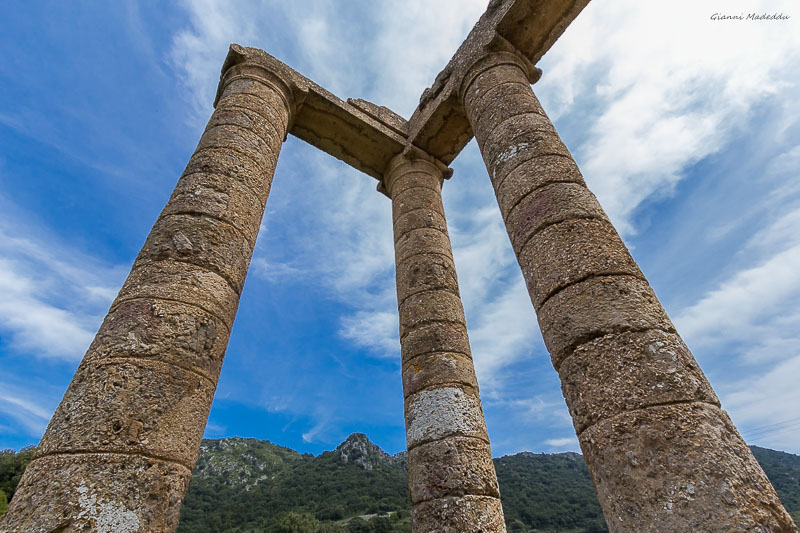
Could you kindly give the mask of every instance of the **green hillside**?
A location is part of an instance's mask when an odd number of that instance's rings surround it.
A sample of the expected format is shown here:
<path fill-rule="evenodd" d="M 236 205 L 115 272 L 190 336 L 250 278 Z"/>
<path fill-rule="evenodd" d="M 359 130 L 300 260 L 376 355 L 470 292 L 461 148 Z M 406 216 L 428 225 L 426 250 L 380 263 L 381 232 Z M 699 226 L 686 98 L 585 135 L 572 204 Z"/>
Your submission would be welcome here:
<path fill-rule="evenodd" d="M 239 438 L 204 440 L 182 511 L 179 533 L 375 533 L 410 532 L 410 524 L 405 452 L 391 457 L 361 434 L 353 434 L 335 450 L 314 457 L 263 441 Z M 495 460 L 509 532 L 598 532 L 607 530 L 582 457 L 576 453 L 542 454 L 523 452 Z M 796 522 L 800 518 L 800 456 L 758 447 L 751 447 Z M 6 498 L 10 500 L 19 479 L 33 452 L 32 446 L 17 453 L 9 450 L 0 453 L 0 515 Z"/>

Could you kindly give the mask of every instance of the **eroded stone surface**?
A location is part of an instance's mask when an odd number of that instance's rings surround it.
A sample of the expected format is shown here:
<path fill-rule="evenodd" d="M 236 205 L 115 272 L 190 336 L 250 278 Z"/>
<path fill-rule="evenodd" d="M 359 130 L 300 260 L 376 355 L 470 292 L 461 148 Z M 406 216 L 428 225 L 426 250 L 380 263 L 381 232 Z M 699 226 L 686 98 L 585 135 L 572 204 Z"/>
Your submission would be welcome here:
<path fill-rule="evenodd" d="M 529 160 L 512 171 L 503 182 L 495 187 L 497 199 L 504 220 L 508 220 L 512 209 L 533 191 L 555 183 L 573 183 L 585 186 L 583 178 L 576 164 L 572 158 L 559 155 L 544 155 Z"/>
<path fill-rule="evenodd" d="M 499 491 L 489 445 L 483 440 L 465 437 L 450 437 L 421 445 L 409 451 L 409 484 L 411 499 L 414 504 L 439 498 L 470 495 L 484 495 L 499 498 Z"/>
<path fill-rule="evenodd" d="M 442 290 L 435 290 L 410 295 L 399 305 L 400 325 L 400 332 L 401 338 L 411 330 L 423 324 L 435 321 L 465 323 L 463 307 L 459 296 L 448 291 Z"/>
<path fill-rule="evenodd" d="M 253 244 L 232 225 L 214 218 L 200 215 L 167 215 L 159 218 L 138 256 L 134 268 L 149 262 L 159 262 L 172 260 L 186 262 L 211 270 L 225 279 L 239 294 L 242 290 L 252 254 Z"/>
<path fill-rule="evenodd" d="M 439 229 L 425 227 L 416 230 L 408 231 L 401 236 L 396 237 L 395 248 L 395 259 L 396 263 L 401 263 L 411 256 L 420 253 L 432 253 L 445 254 L 451 256 L 449 236 L 444 232 Z"/>
<path fill-rule="evenodd" d="M 488 442 L 480 400 L 475 392 L 457 387 L 446 387 L 438 389 L 423 390 L 407 398 L 405 403 L 407 444 L 409 449 L 423 443 L 454 435 L 470 436 L 482 439 Z"/>
<path fill-rule="evenodd" d="M 35 459 L 28 466 L 7 512 L 0 520 L 0 530 L 11 532 L 40 533 L 67 533 L 90 532 L 103 533 L 141 533 L 174 531 L 178 524 L 180 508 L 192 471 L 182 465 L 142 457 L 114 454 L 77 454 L 46 456 Z"/>
<path fill-rule="evenodd" d="M 414 294 L 435 289 L 446 290 L 456 295 L 459 295 L 458 283 L 454 264 L 451 258 L 440 254 L 417 254 L 397 265 L 396 274 L 398 293 L 398 301 L 402 303 L 408 297 Z"/>
<path fill-rule="evenodd" d="M 403 215 L 411 211 L 422 208 L 426 208 L 436 212 L 444 216 L 444 211 L 441 198 L 441 192 L 437 189 L 430 188 L 426 186 L 418 186 L 402 189 L 399 193 L 397 190 L 399 185 L 405 184 L 399 180 L 395 183 L 392 197 L 393 219 L 398 219 Z"/>
<path fill-rule="evenodd" d="M 226 326 L 230 329 L 238 306 L 238 295 L 226 280 L 216 273 L 192 264 L 165 261 L 142 264 L 131 271 L 112 308 L 124 301 L 136 298 L 154 298 L 177 301 L 194 305 L 211 313 L 225 321 Z"/>
<path fill-rule="evenodd" d="M 150 360 L 122 359 L 82 365 L 76 373 L 37 450 L 41 454 L 77 451 L 137 453 L 168 459 L 180 463 L 189 468 L 193 466 L 215 390 L 215 383 L 184 369 Z"/>
<path fill-rule="evenodd" d="M 568 287 L 551 296 L 537 312 L 537 316 L 545 343 L 557 368 L 564 357 L 579 344 L 608 333 L 636 330 L 660 329 L 664 331 L 674 331 L 672 324 L 646 281 L 628 276 L 613 276 L 609 277 L 594 277 Z"/>
<path fill-rule="evenodd" d="M 152 360 L 174 365 L 196 372 L 215 382 L 220 371 L 229 335 L 226 325 L 217 317 L 195 306 L 173 301 L 154 299 L 135 299 L 118 304 L 106 317 L 84 358 L 84 362 L 100 363 L 108 359 L 131 358 Z"/>
<path fill-rule="evenodd" d="M 574 183 L 555 183 L 536 190 L 524 197 L 512 208 L 505 219 L 506 225 L 513 248 L 518 255 L 524 246 L 534 234 L 553 224 L 571 219 L 584 218 L 606 219 L 605 214 L 593 194 L 580 184 Z"/>
<path fill-rule="evenodd" d="M 443 215 L 431 209 L 424 208 L 410 211 L 394 220 L 394 227 L 395 241 L 397 242 L 408 233 L 415 230 L 424 229 L 434 229 L 443 233 L 447 234 L 447 228 L 446 221 Z"/>
<path fill-rule="evenodd" d="M 581 433 L 580 442 L 611 532 L 636 532 L 681 533 L 692 531 L 717 532 L 794 532 L 795 528 L 767 478 L 725 413 L 715 406 L 701 403 L 659 406 L 627 412 L 598 423 Z"/>
<path fill-rule="evenodd" d="M 600 420 L 604 420 L 623 412 L 653 405 L 697 401 L 719 405 L 719 401 L 689 350 L 678 335 L 657 330 L 642 332 L 626 332 L 607 335 L 581 345 L 563 361 L 559 369 L 564 395 L 575 425 L 576 431 L 580 432 Z"/>
<path fill-rule="evenodd" d="M 470 387 L 477 390 L 477 383 L 471 358 L 461 353 L 441 352 L 432 352 L 417 357 L 406 362 L 403 366 L 402 374 L 404 394 L 406 398 L 424 388 L 456 384 L 460 386 Z"/>
<path fill-rule="evenodd" d="M 604 219 L 572 219 L 548 226 L 533 235 L 519 254 L 520 265 L 535 307 L 539 308 L 545 300 L 559 290 L 590 276 L 613 275 L 626 275 L 645 278 L 611 224 Z"/>
<path fill-rule="evenodd" d="M 401 338 L 402 355 L 404 362 L 419 355 L 435 351 L 446 352 L 452 352 L 470 355 L 470 348 L 465 324 L 461 323 L 433 322 L 418 327 L 410 331 Z"/>
<path fill-rule="evenodd" d="M 411 511 L 412 522 L 414 531 L 437 533 L 471 533 L 506 532 L 501 503 L 499 499 L 491 496 L 470 496 L 444 498 L 431 500 L 414 506 Z"/>

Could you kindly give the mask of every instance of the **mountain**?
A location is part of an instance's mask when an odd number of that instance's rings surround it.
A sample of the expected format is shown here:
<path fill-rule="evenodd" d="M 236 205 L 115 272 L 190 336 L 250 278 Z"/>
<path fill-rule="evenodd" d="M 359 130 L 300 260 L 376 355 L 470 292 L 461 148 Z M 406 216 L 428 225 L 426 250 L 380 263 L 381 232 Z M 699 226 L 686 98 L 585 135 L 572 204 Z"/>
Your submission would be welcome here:
<path fill-rule="evenodd" d="M 204 440 L 181 514 L 179 533 L 377 533 L 410 532 L 409 502 L 407 488 L 407 456 L 405 452 L 390 456 L 361 433 L 350 436 L 334 450 L 314 456 L 255 439 L 235 438 Z M 494 460 L 503 499 L 503 507 L 509 533 L 554 531 L 587 532 L 607 531 L 583 458 L 577 453 L 541 454 L 524 452 Z M 800 518 L 800 456 L 753 446 L 752 450 L 797 523 Z M 9 450 L 0 452 L 0 488 L 6 496 L 12 495 L 21 474 L 34 451 L 32 447 L 16 453 Z"/>

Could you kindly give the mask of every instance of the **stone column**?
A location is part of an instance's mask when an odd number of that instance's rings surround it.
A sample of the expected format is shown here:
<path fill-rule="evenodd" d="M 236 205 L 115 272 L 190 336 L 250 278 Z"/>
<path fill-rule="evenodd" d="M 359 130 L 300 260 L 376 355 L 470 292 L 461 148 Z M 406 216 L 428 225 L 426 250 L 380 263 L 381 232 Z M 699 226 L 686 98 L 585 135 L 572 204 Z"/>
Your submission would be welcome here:
<path fill-rule="evenodd" d="M 508 233 L 523 273 L 552 362 L 560 376 L 565 399 L 611 532 L 764 531 L 796 531 L 771 485 L 719 402 L 714 392 L 593 194 L 588 190 L 573 159 L 529 87 L 536 74 L 514 54 L 497 51 L 476 62 L 462 82 L 461 97 L 491 179 Z"/>
<path fill-rule="evenodd" d="M 291 120 L 293 105 L 292 90 L 279 78 L 257 64 L 245 62 L 228 67 L 220 84 L 220 99 L 194 154 L 137 258 L 128 277 L 80 365 L 37 450 L 0 525 L 1 530 L 49 533 L 56 531 L 171 532 L 177 527 L 181 505 L 195 462 L 278 157 Z"/>
<path fill-rule="evenodd" d="M 398 297 L 408 457 L 409 486 L 412 503 L 412 527 L 414 531 L 467 532 L 504 532 L 505 528 L 497 481 L 472 361 L 463 311 L 441 197 L 442 169 L 424 155 L 400 155 L 391 160 L 385 174 L 383 184 L 392 201 L 395 242 L 397 292 Z"/>

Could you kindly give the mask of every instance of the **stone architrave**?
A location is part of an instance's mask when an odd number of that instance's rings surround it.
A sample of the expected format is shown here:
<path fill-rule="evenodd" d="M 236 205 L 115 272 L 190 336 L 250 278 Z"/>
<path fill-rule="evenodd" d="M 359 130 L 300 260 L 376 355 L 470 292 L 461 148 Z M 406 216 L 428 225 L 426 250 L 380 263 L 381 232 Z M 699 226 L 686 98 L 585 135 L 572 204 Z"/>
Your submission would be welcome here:
<path fill-rule="evenodd" d="M 475 62 L 462 81 L 460 95 L 483 157 L 547 347 L 560 378 L 565 399 L 611 532 L 761 531 L 787 532 L 796 530 L 766 476 L 719 403 L 717 397 L 593 194 L 588 190 L 574 160 L 541 107 L 530 86 L 540 74 L 513 52 L 492 52 Z"/>
<path fill-rule="evenodd" d="M 131 532 L 148 531 L 169 532 L 177 527 L 180 507 L 194 466 L 279 153 L 291 123 L 295 105 L 292 88 L 282 79 L 258 63 L 226 63 L 216 108 L 181 178 L 135 261 L 132 270 L 81 363 L 38 448 L 0 525 L 3 531 L 42 533 L 77 531 Z"/>
<path fill-rule="evenodd" d="M 412 502 L 412 527 L 414 531 L 469 532 L 506 532 L 498 486 L 476 380 L 441 196 L 444 166 L 429 157 L 411 150 L 409 155 L 401 154 L 391 160 L 382 183 L 392 202 L 397 286 L 408 457 L 409 490 Z"/>

